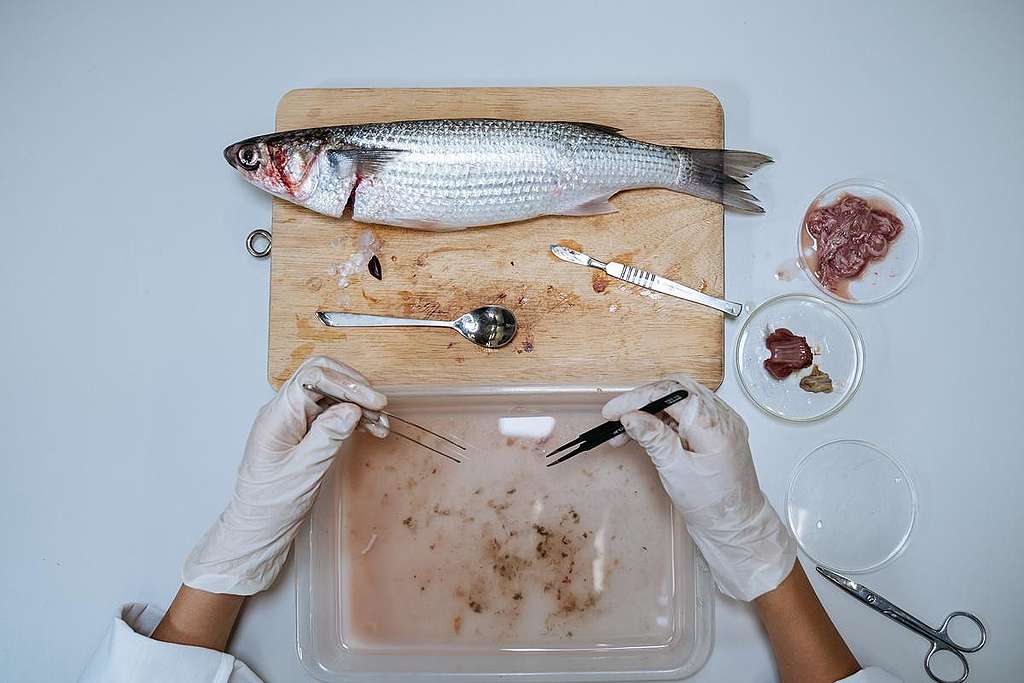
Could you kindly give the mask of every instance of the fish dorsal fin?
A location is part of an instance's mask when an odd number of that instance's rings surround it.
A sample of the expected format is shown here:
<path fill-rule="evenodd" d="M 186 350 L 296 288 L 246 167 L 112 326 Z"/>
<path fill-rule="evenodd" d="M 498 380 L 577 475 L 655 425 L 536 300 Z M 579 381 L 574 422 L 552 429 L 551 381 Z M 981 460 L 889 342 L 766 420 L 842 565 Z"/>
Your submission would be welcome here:
<path fill-rule="evenodd" d="M 611 135 L 622 136 L 621 129 L 616 127 L 596 123 L 573 121 L 538 121 L 538 123 L 548 123 L 570 125 L 576 126 Z M 473 118 L 461 119 L 467 121 L 502 122 L 511 121 L 519 123 L 530 122 L 518 119 L 504 119 L 489 117 L 477 117 Z"/>
<path fill-rule="evenodd" d="M 599 132 L 611 135 L 622 136 L 622 129 L 616 127 L 600 124 L 586 122 L 570 121 L 560 121 L 556 123 L 563 123 L 578 126 Z"/>
<path fill-rule="evenodd" d="M 402 150 L 384 149 L 369 149 L 357 147 L 345 147 L 329 150 L 329 155 L 346 159 L 356 165 L 358 174 L 362 176 L 372 175 L 379 172 L 389 162 L 401 154 Z"/>

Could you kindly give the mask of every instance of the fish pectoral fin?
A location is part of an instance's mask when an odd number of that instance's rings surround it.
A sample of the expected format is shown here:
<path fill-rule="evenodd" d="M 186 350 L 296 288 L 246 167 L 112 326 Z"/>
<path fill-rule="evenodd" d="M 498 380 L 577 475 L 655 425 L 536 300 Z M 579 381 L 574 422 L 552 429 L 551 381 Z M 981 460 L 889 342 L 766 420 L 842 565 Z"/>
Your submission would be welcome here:
<path fill-rule="evenodd" d="M 615 213 L 619 210 L 611 203 L 607 197 L 600 197 L 563 211 L 559 211 L 557 215 L 574 216 L 587 216 Z"/>
<path fill-rule="evenodd" d="M 371 175 L 378 172 L 390 161 L 402 154 L 402 150 L 384 149 L 368 149 L 356 147 L 347 147 L 332 150 L 328 153 L 347 159 L 356 165 L 358 175 L 363 176 Z"/>

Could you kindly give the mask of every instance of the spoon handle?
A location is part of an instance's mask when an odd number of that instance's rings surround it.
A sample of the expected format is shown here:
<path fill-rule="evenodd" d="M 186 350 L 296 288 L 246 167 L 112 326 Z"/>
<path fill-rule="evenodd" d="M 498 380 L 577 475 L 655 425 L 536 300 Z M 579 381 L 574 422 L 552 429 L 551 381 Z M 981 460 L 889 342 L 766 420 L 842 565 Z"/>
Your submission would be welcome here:
<path fill-rule="evenodd" d="M 317 316 L 328 327 L 374 327 L 407 326 L 432 327 L 450 328 L 452 323 L 447 321 L 402 318 L 342 312 L 328 312 L 318 311 Z"/>

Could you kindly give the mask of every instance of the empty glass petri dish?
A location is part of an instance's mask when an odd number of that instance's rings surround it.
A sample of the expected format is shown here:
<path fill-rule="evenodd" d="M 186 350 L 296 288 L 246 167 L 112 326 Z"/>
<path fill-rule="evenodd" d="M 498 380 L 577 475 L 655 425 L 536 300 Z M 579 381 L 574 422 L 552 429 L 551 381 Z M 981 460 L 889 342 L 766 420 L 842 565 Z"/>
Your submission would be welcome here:
<path fill-rule="evenodd" d="M 921 235 L 919 219 L 912 206 L 880 181 L 865 179 L 847 179 L 829 186 L 816 196 L 801 219 L 797 237 L 797 263 L 811 283 L 828 296 L 844 303 L 865 304 L 876 303 L 892 297 L 904 289 L 914 275 L 920 255 Z M 863 273 L 854 278 L 840 280 L 839 284 L 833 288 L 823 285 L 816 275 L 817 253 L 815 241 L 806 228 L 807 217 L 812 210 L 833 204 L 845 195 L 854 195 L 867 201 L 871 208 L 884 210 L 896 216 L 904 224 L 901 232 L 888 245 L 888 250 L 881 259 L 869 261 Z"/>
<path fill-rule="evenodd" d="M 859 387 L 863 371 L 864 355 L 862 338 L 850 318 L 835 305 L 812 295 L 800 294 L 786 294 L 767 300 L 752 311 L 744 323 L 735 343 L 735 360 L 741 387 L 750 400 L 767 413 L 787 421 L 806 422 L 824 418 L 835 413 L 848 403 Z M 796 335 L 805 337 L 814 355 L 812 366 L 795 372 L 783 380 L 777 379 L 765 369 L 764 362 L 770 355 L 764 339 L 777 328 L 786 328 Z M 800 387 L 800 380 L 811 373 L 815 366 L 830 376 L 833 388 L 830 393 L 811 393 Z"/>
<path fill-rule="evenodd" d="M 816 447 L 797 465 L 790 477 L 786 502 L 787 522 L 802 550 L 816 563 L 839 572 L 864 573 L 876 570 L 895 558 L 904 550 L 914 525 L 917 509 L 916 493 L 908 474 L 897 461 L 875 445 L 860 440 L 838 440 Z"/>

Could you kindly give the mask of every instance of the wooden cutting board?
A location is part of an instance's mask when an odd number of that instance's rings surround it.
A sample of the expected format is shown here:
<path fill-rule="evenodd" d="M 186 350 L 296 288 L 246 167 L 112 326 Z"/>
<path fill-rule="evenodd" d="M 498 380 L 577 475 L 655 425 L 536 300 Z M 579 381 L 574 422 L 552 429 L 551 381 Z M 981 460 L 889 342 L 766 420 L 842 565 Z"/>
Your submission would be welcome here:
<path fill-rule="evenodd" d="M 723 208 L 716 204 L 664 190 L 636 190 L 613 197 L 618 213 L 588 217 L 543 217 L 520 223 L 441 233 L 375 226 L 325 216 L 274 198 L 268 377 L 277 388 L 308 355 L 326 354 L 354 366 L 378 386 L 513 384 L 633 385 L 677 371 L 687 371 L 715 389 L 723 379 L 724 330 L 721 313 L 609 279 L 598 271 L 558 261 L 549 252 L 549 243 L 562 243 L 601 259 L 639 266 L 718 296 L 724 287 Z M 714 148 L 723 146 L 723 111 L 714 95 L 698 88 L 583 87 L 573 88 L 373 89 L 308 89 L 288 92 L 277 109 L 277 130 L 403 119 L 479 117 L 593 122 L 622 128 L 625 135 L 656 143 Z M 328 329 L 315 318 L 316 310 L 341 310 L 384 315 L 449 319 L 484 304 L 502 304 L 514 311 L 520 326 L 516 340 L 505 349 L 486 351 L 443 329 Z M 330 270 L 355 252 L 357 237 L 371 226 L 381 243 L 382 282 L 361 271 L 342 290 Z"/>

